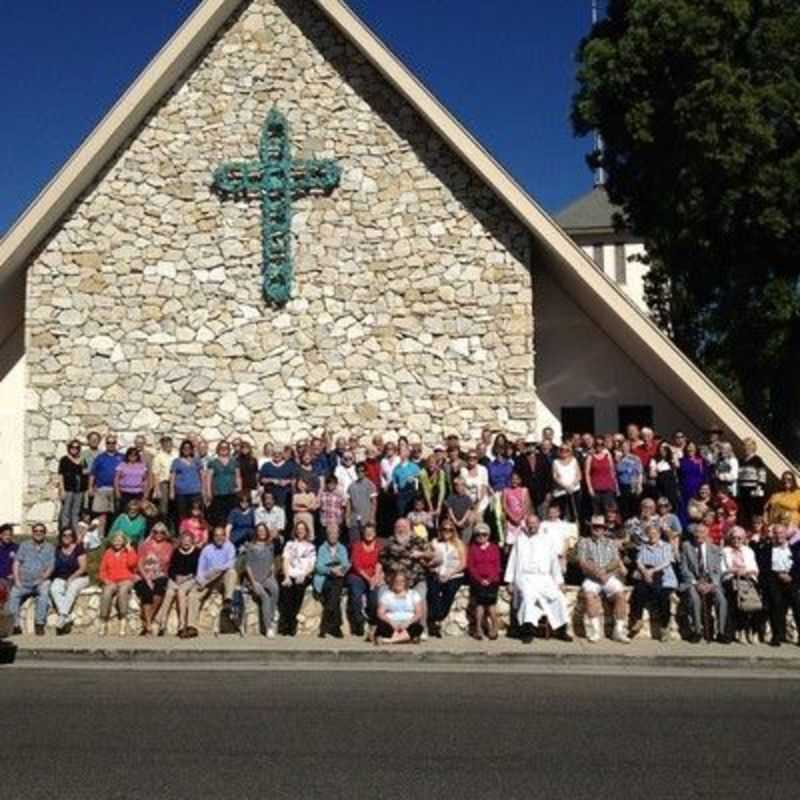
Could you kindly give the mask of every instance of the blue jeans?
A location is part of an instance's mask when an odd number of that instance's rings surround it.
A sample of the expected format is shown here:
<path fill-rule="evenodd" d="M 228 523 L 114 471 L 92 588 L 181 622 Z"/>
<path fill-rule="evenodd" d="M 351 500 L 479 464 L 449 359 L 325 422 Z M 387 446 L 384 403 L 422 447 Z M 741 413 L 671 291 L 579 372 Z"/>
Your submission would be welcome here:
<path fill-rule="evenodd" d="M 49 602 L 50 581 L 46 580 L 36 585 L 19 587 L 12 586 L 8 602 L 8 611 L 13 614 L 15 627 L 20 627 L 20 609 L 25 600 L 32 597 L 36 598 L 35 615 L 35 625 L 46 625 Z"/>
<path fill-rule="evenodd" d="M 348 615 L 352 628 L 361 629 L 366 623 L 375 624 L 375 615 L 377 604 L 377 591 L 370 588 L 369 584 L 363 577 L 353 574 L 348 574 L 345 579 L 348 592 Z"/>

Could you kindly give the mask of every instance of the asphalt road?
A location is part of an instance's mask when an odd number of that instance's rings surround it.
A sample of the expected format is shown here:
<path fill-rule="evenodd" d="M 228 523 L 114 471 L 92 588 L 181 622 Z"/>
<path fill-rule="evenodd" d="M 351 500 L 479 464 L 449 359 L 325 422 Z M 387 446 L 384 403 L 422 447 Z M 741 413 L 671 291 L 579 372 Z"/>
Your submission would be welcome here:
<path fill-rule="evenodd" d="M 366 798 L 551 798 L 592 799 L 784 798 L 797 797 L 800 772 L 800 681 L 687 678 L 352 672 L 63 670 L 6 668 L 0 672 L 1 767 L 3 797 L 53 800 L 133 798 L 261 798 Z"/>

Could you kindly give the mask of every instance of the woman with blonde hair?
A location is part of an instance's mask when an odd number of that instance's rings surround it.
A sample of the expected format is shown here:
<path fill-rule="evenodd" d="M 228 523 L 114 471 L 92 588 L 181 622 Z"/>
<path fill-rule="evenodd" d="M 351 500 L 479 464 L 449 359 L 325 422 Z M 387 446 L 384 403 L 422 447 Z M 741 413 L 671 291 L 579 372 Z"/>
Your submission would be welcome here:
<path fill-rule="evenodd" d="M 319 499 L 317 495 L 309 490 L 309 485 L 305 478 L 297 477 L 295 485 L 295 490 L 292 496 L 292 508 L 294 516 L 295 526 L 295 531 L 298 522 L 302 522 L 305 526 L 309 534 L 309 539 L 312 543 L 315 538 L 314 513 L 319 507 Z"/>
<path fill-rule="evenodd" d="M 782 474 L 780 482 L 780 490 L 772 494 L 767 501 L 765 510 L 770 524 L 786 524 L 793 528 L 800 526 L 800 491 L 796 476 L 793 472 L 787 471 Z"/>
<path fill-rule="evenodd" d="M 438 540 L 433 543 L 433 559 L 431 563 L 431 571 L 427 577 L 428 615 L 428 628 L 431 636 L 441 638 L 441 623 L 447 618 L 458 591 L 463 583 L 467 557 L 466 546 L 458 535 L 455 523 L 446 519 L 440 526 Z"/>

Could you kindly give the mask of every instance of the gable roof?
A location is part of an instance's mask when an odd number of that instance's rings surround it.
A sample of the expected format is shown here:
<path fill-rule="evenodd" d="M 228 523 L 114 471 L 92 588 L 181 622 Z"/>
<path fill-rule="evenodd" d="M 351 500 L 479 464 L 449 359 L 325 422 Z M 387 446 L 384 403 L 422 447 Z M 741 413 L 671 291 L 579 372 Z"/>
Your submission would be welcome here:
<path fill-rule="evenodd" d="M 592 233 L 610 233 L 614 231 L 614 214 L 619 213 L 620 209 L 611 203 L 604 186 L 595 186 L 592 190 L 582 195 L 567 206 L 554 217 L 556 221 L 570 236 Z"/>
<path fill-rule="evenodd" d="M 752 435 L 757 440 L 762 457 L 773 474 L 792 468 L 789 462 L 699 370 L 652 324 L 611 280 L 593 264 L 560 226 L 540 207 L 341 0 L 305 0 L 313 3 L 398 91 L 465 162 L 483 180 L 531 232 L 535 268 L 547 270 L 570 296 L 646 373 L 659 375 L 659 386 L 692 419 L 722 426 L 735 441 Z M 33 253 L 120 147 L 245 0 L 204 0 L 32 203 L 0 243 L 0 294 L 19 276 Z"/>

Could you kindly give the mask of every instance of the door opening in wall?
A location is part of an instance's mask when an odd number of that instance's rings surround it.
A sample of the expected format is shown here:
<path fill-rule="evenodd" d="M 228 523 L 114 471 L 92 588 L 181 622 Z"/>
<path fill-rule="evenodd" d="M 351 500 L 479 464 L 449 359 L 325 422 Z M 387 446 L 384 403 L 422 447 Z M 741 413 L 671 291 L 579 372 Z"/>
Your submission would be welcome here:
<path fill-rule="evenodd" d="M 579 407 L 561 407 L 561 417 L 562 431 L 565 433 L 595 433 L 595 409 L 591 406 L 583 406 Z"/>
<path fill-rule="evenodd" d="M 629 424 L 635 424 L 641 427 L 653 427 L 653 407 L 649 405 L 620 405 L 618 411 L 619 430 L 624 431 Z"/>

